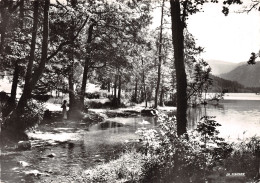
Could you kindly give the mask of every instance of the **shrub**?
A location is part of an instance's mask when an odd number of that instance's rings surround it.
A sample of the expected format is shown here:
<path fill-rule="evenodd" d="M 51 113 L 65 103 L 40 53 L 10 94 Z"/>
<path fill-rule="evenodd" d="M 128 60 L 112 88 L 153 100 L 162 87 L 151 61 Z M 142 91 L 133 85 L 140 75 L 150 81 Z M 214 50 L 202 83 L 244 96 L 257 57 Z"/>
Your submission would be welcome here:
<path fill-rule="evenodd" d="M 86 104 L 85 108 L 92 108 L 96 109 L 105 108 L 112 108 L 125 107 L 125 105 L 123 103 L 119 104 L 117 99 L 115 100 L 109 101 L 103 102 L 105 103 L 98 101 L 87 101 Z"/>
<path fill-rule="evenodd" d="M 241 172 L 246 174 L 247 179 L 253 181 L 254 179 L 257 183 L 257 179 L 259 182 L 260 176 L 258 173 L 260 164 L 260 137 L 258 137 L 254 136 L 254 137 L 249 138 L 240 142 L 234 143 L 233 146 L 234 150 L 232 151 L 231 156 L 225 159 L 224 162 L 225 168 L 226 168 L 228 172 Z"/>
<path fill-rule="evenodd" d="M 112 101 L 114 97 L 112 94 L 108 94 L 107 97 L 110 101 Z"/>
<path fill-rule="evenodd" d="M 106 183 L 123 182 L 141 182 L 140 180 L 142 173 L 142 166 L 144 162 L 144 160 L 143 155 L 134 151 L 130 152 L 128 152 L 122 155 L 119 159 L 108 162 L 110 163 L 99 165 L 91 169 L 86 170 L 83 174 L 83 178 L 85 182 L 102 182 Z"/>
<path fill-rule="evenodd" d="M 4 121 L 5 125 L 10 126 L 10 128 L 14 128 L 12 129 L 16 131 L 21 131 L 21 132 L 25 131 L 25 130 L 35 126 L 35 125 L 40 123 L 42 121 L 44 113 L 44 107 L 43 103 L 38 102 L 34 100 L 29 100 L 26 107 L 25 108 L 23 114 L 17 117 L 13 117 L 12 115 L 8 116 Z"/>
<path fill-rule="evenodd" d="M 176 102 L 172 101 L 165 101 L 164 104 L 166 106 L 176 106 Z"/>
<path fill-rule="evenodd" d="M 170 100 L 164 102 L 165 106 L 176 106 L 177 102 L 177 94 L 175 94 L 177 93 L 173 94 Z"/>
<path fill-rule="evenodd" d="M 27 129 L 33 127 L 37 124 L 38 124 L 42 121 L 44 114 L 44 108 L 45 110 L 43 103 L 34 100 L 30 100 L 28 103 L 27 107 L 25 108 L 25 112 L 20 118 L 21 123 L 22 123 L 26 130 Z"/>
<path fill-rule="evenodd" d="M 53 96 L 51 95 L 45 95 L 35 94 L 37 95 L 33 95 L 32 98 L 40 102 L 46 102 Z"/>
<path fill-rule="evenodd" d="M 100 97 L 100 93 L 98 92 L 91 93 L 87 92 L 89 93 L 85 93 L 85 97 L 89 99 L 99 99 Z"/>
<path fill-rule="evenodd" d="M 191 179 L 195 182 L 204 182 L 207 176 L 215 165 L 217 161 L 221 161 L 223 157 L 225 157 L 223 152 L 228 152 L 229 146 L 223 143 L 223 139 L 217 137 L 217 133 L 215 128 L 210 128 L 211 125 L 215 124 L 214 121 L 209 118 L 205 118 L 197 130 L 189 134 L 189 140 L 186 136 L 178 137 L 176 129 L 176 121 L 175 117 L 170 117 L 166 115 L 160 115 L 158 119 L 159 126 L 157 130 L 153 129 L 147 130 L 141 128 L 138 132 L 142 138 L 143 147 L 142 151 L 146 156 L 151 157 L 151 161 L 147 161 L 144 169 L 146 169 L 143 176 L 151 182 L 153 181 L 160 182 L 168 182 L 174 180 L 177 182 L 190 182 Z M 207 126 L 207 128 L 203 127 Z"/>
<path fill-rule="evenodd" d="M 0 93 L 0 102 L 6 102 L 9 98 L 9 97 L 6 92 L 2 91 Z"/>
<path fill-rule="evenodd" d="M 87 103 L 87 107 L 90 108 L 99 109 L 103 107 L 103 103 L 96 101 L 88 101 Z"/>

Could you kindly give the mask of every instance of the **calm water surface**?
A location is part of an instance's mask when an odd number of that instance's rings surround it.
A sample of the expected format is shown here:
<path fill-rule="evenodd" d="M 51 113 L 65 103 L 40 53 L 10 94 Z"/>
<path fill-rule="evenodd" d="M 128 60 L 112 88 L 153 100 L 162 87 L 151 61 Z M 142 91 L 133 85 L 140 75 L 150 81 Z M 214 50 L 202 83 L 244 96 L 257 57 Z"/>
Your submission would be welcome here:
<path fill-rule="evenodd" d="M 196 126 L 196 122 L 204 115 L 212 116 L 216 116 L 215 120 L 222 125 L 219 129 L 220 131 L 220 135 L 231 140 L 234 140 L 238 138 L 244 138 L 256 135 L 260 135 L 260 96 L 253 93 L 229 93 L 224 95 L 224 100 L 220 101 L 218 105 L 213 105 L 209 104 L 205 106 L 200 106 L 195 108 L 191 108 L 188 110 L 189 126 L 190 130 Z"/>

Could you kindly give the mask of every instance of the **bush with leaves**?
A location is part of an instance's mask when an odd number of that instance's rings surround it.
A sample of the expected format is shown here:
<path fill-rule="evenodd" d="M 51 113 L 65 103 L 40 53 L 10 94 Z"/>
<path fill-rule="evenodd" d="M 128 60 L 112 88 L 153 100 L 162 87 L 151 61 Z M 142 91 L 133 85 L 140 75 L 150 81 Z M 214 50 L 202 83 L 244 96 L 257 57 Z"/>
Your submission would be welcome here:
<path fill-rule="evenodd" d="M 246 178 L 251 181 L 258 182 L 260 181 L 260 137 L 255 136 L 250 138 L 249 138 L 239 142 L 233 144 L 233 146 L 234 150 L 232 151 L 231 156 L 225 159 L 224 162 L 224 167 L 226 168 L 227 172 L 231 172 L 245 173 Z"/>
<path fill-rule="evenodd" d="M 221 138 L 217 135 L 219 135 L 219 130 L 218 132 L 217 127 L 221 125 L 214 120 L 215 117 L 211 116 L 203 116 L 200 120 L 197 125 L 197 127 L 195 130 L 196 136 L 194 133 L 190 136 L 191 138 L 198 137 L 200 138 L 196 139 L 199 143 L 200 141 L 200 145 L 203 150 L 203 152 L 211 154 L 213 159 L 214 164 L 224 159 L 229 156 L 233 149 L 232 148 L 232 144 L 229 144 L 225 142 L 224 138 Z"/>
<path fill-rule="evenodd" d="M 176 127 L 176 118 L 161 114 L 160 113 L 158 121 L 159 123 L 158 129 L 149 129 L 151 130 L 141 129 L 138 132 L 142 138 L 143 147 L 142 152 L 151 159 L 147 161 L 144 166 L 145 171 L 143 176 L 150 181 L 162 182 L 166 182 L 174 180 L 177 182 L 190 182 L 191 180 L 197 182 L 204 182 L 206 177 L 207 177 L 218 160 L 220 161 L 227 156 L 231 149 L 221 138 L 217 137 L 218 132 L 215 127 L 219 125 L 208 117 L 202 118 L 202 122 L 198 126 L 196 130 L 188 134 L 188 138 L 185 136 L 178 137 Z"/>
<path fill-rule="evenodd" d="M 26 128 L 27 129 L 33 127 L 37 124 L 38 124 L 42 121 L 44 113 L 45 108 L 43 103 L 34 100 L 30 100 L 27 105 L 25 113 L 21 116 L 21 121 L 22 119 L 23 123 Z"/>
<path fill-rule="evenodd" d="M 25 106 L 24 113 L 18 118 L 14 118 L 16 119 L 9 117 L 12 115 L 10 115 L 2 122 L 4 123 L 3 127 L 4 127 L 7 129 L 11 129 L 18 132 L 24 132 L 24 131 L 33 127 L 35 127 L 35 125 L 40 123 L 43 119 L 44 113 L 45 108 L 43 103 L 32 99 L 28 102 L 26 108 Z M 15 129 L 13 129 L 14 122 L 15 123 L 17 124 Z"/>

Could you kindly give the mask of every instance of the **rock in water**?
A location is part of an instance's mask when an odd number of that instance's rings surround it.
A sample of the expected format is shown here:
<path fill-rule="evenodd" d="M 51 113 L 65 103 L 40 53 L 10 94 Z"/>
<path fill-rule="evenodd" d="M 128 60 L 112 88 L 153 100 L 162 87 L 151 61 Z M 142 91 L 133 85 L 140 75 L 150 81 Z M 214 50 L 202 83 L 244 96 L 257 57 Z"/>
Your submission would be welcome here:
<path fill-rule="evenodd" d="M 54 153 L 52 153 L 46 156 L 52 158 L 56 156 L 56 154 Z"/>
<path fill-rule="evenodd" d="M 97 159 L 95 160 L 94 161 L 94 162 L 99 163 L 101 163 L 105 161 L 102 159 Z"/>
<path fill-rule="evenodd" d="M 141 110 L 141 115 L 148 116 L 157 116 L 158 115 L 158 111 L 155 109 L 145 109 Z"/>
<path fill-rule="evenodd" d="M 18 148 L 16 149 L 21 150 L 30 150 L 32 146 L 30 141 L 19 141 L 18 144 Z"/>
<path fill-rule="evenodd" d="M 150 122 L 143 120 L 140 122 L 138 123 L 142 125 L 147 125 L 152 124 Z"/>
<path fill-rule="evenodd" d="M 28 175 L 39 176 L 43 174 L 41 173 L 37 170 L 29 170 L 31 171 L 26 171 L 25 174 Z"/>
<path fill-rule="evenodd" d="M 25 167 L 29 166 L 29 163 L 28 163 L 24 161 L 20 161 L 17 163 L 23 167 Z"/>

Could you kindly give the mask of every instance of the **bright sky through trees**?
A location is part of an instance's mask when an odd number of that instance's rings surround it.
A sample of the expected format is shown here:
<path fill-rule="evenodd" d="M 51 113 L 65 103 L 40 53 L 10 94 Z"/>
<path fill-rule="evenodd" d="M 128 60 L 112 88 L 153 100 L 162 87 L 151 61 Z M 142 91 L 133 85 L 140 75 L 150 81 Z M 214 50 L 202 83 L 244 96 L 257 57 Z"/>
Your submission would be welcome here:
<path fill-rule="evenodd" d="M 206 60 L 216 60 L 232 62 L 244 62 L 248 60 L 252 52 L 258 52 L 260 49 L 260 12 L 255 10 L 254 10 L 249 13 L 237 13 L 238 10 L 242 11 L 242 7 L 251 1 L 242 1 L 244 2 L 243 6 L 238 5 L 234 5 L 230 6 L 230 12 L 228 16 L 225 16 L 222 12 L 223 3 L 207 3 L 203 5 L 203 11 L 190 16 L 188 20 L 188 28 L 189 32 L 193 34 L 197 41 L 196 44 L 205 48 L 205 52 L 201 56 Z M 160 22 L 160 13 L 159 9 L 154 11 L 154 16 L 153 27 L 159 26 Z M 165 5 L 169 7 L 169 1 Z"/>
<path fill-rule="evenodd" d="M 231 62 L 243 62 L 248 60 L 250 56 L 251 52 L 258 52 L 260 49 L 260 11 L 253 11 L 249 13 L 234 13 L 232 6 L 229 16 L 224 16 L 221 12 L 222 8 L 222 4 L 214 4 L 210 3 L 204 5 L 203 10 L 205 11 L 190 16 L 188 23 L 188 28 L 190 32 L 194 35 L 197 40 L 197 44 L 205 48 L 205 53 L 201 56 L 206 60 L 210 59 L 226 61 Z M 238 6 L 236 8 L 240 8 L 243 6 Z"/>
<path fill-rule="evenodd" d="M 252 52 L 258 52 L 260 49 L 260 12 L 254 10 L 249 13 L 235 13 L 236 10 L 240 10 L 246 5 L 251 2 L 248 0 L 243 1 L 243 6 L 239 5 L 234 5 L 230 6 L 230 12 L 228 16 L 224 16 L 222 12 L 222 1 L 219 3 L 207 3 L 203 5 L 203 12 L 197 13 L 189 17 L 188 24 L 188 29 L 194 36 L 197 40 L 197 45 L 201 46 L 205 48 L 205 53 L 202 54 L 202 57 L 207 60 L 218 60 L 232 62 L 244 62 L 248 60 Z M 154 23 L 153 28 L 160 25 L 160 8 L 154 11 Z M 169 7 L 169 3 L 167 0 L 166 7 Z M 65 0 L 60 0 L 61 3 Z"/>

